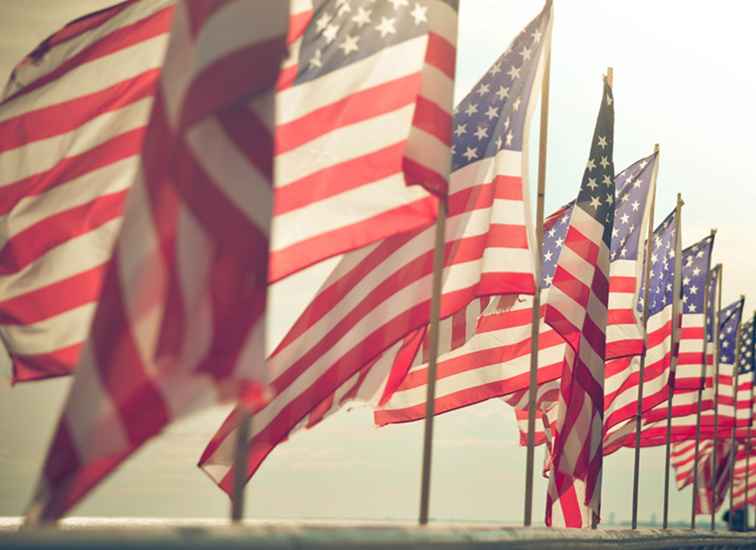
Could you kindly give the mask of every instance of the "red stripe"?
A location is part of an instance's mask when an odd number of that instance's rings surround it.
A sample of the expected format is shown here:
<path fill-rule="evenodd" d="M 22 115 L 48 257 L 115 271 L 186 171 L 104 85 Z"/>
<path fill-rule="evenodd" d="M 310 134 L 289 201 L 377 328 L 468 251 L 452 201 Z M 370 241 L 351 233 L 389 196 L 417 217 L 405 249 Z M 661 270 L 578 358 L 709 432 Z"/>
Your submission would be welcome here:
<path fill-rule="evenodd" d="M 0 153 L 25 146 L 31 143 L 77 130 L 100 115 L 114 112 L 140 100 L 151 97 L 154 93 L 159 73 L 159 69 L 151 69 L 133 77 L 96 92 L 78 97 L 74 99 L 32 111 L 29 111 L 0 123 Z"/>
<path fill-rule="evenodd" d="M 456 46 L 437 33 L 428 32 L 428 44 L 425 59 L 426 63 L 437 68 L 447 76 L 452 81 L 455 77 L 456 51 Z"/>
<path fill-rule="evenodd" d="M 9 275 L 18 272 L 39 260 L 49 251 L 75 238 L 94 231 L 106 223 L 121 217 L 127 189 L 119 192 L 103 195 L 89 202 L 47 217 L 11 237 L 0 250 L 0 275 Z"/>
<path fill-rule="evenodd" d="M 608 309 L 608 325 L 632 325 L 636 324 L 637 320 L 633 309 Z M 612 288 L 611 292 L 614 293 L 614 289 Z"/>
<path fill-rule="evenodd" d="M 443 144 L 451 147 L 452 143 L 452 115 L 442 107 L 420 95 L 416 100 L 416 106 L 413 121 L 413 126 L 422 130 L 433 136 Z"/>
<path fill-rule="evenodd" d="M 11 353 L 12 367 L 12 383 L 21 383 L 47 379 L 55 377 L 70 375 L 78 361 L 83 345 L 82 343 L 77 343 L 48 353 L 29 355 Z"/>
<path fill-rule="evenodd" d="M 636 290 L 636 277 L 632 276 L 618 276 L 614 275 L 610 277 L 610 288 L 613 293 L 629 293 L 634 294 Z"/>

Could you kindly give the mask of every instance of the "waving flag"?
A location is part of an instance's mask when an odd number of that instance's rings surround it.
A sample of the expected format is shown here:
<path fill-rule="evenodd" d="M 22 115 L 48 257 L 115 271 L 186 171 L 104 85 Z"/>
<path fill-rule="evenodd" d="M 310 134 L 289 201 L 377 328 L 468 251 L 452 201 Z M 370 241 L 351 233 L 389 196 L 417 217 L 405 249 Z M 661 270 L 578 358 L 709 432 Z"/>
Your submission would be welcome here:
<path fill-rule="evenodd" d="M 498 300 L 487 301 L 489 296 L 533 293 L 532 257 L 529 247 L 528 194 L 523 165 L 527 158 L 525 134 L 544 52 L 548 46 L 550 6 L 532 21 L 507 52 L 489 70 L 456 109 L 454 117 L 454 149 L 446 231 L 446 246 L 441 305 L 443 344 L 446 350 L 463 344 L 473 332 L 477 315 Z M 413 333 L 421 339 L 429 320 L 434 240 L 434 229 L 390 238 L 376 245 L 345 255 L 311 303 L 268 360 L 276 376 L 273 384 L 278 394 L 269 405 L 256 412 L 249 449 L 251 476 L 268 453 L 297 427 L 322 402 L 331 398 L 345 382 L 385 353 L 393 354 L 392 345 Z M 201 466 L 225 490 L 230 489 L 234 420 L 233 414 L 216 434 L 200 460 Z M 394 365 L 386 392 L 379 401 L 384 404 L 411 367 L 425 363 L 422 356 L 408 353 L 403 360 L 377 359 Z M 425 399 L 414 393 L 408 401 L 410 408 Z M 425 370 L 413 371 L 413 379 L 422 383 Z M 437 16 L 457 17 L 446 7 Z"/>
<path fill-rule="evenodd" d="M 264 316 L 267 281 L 268 235 L 271 216 L 273 137 L 261 121 L 249 126 L 248 100 L 273 88 L 285 49 L 288 3 L 263 4 L 240 1 L 218 2 L 208 5 L 187 1 L 177 6 L 165 63 L 142 154 L 142 166 L 129 196 L 124 222 L 104 284 L 93 327 L 44 466 L 29 518 L 47 521 L 61 517 L 128 456 L 174 420 L 218 400 L 245 398 L 253 404 L 264 398 L 268 383 L 264 360 Z"/>
<path fill-rule="evenodd" d="M 444 197 L 447 193 L 451 137 L 451 115 L 455 62 L 456 18 L 446 13 L 454 11 L 445 0 L 423 0 L 411 2 L 403 0 L 297 0 L 301 10 L 293 24 L 292 57 L 284 64 L 276 99 L 276 173 L 270 277 L 273 282 L 323 259 L 364 246 L 395 234 L 429 226 L 435 221 L 437 198 L 424 189 Z"/>
<path fill-rule="evenodd" d="M 611 88 L 605 80 L 600 110 L 588 161 L 579 193 L 545 304 L 544 318 L 567 342 L 561 378 L 558 418 L 555 428 L 552 468 L 547 495 L 546 524 L 552 525 L 555 511 L 567 527 L 582 527 L 599 520 L 601 491 L 605 341 L 608 309 L 611 236 L 614 217 L 614 171 L 613 164 L 614 108 Z"/>
<path fill-rule="evenodd" d="M 172 1 L 128 1 L 73 21 L 44 41 L 16 67 L 0 104 L 0 328 L 0 335 L 12 359 L 14 383 L 69 374 L 76 364 L 88 332 L 104 274 L 120 224 L 126 194 L 138 170 L 140 153 L 174 10 Z"/>

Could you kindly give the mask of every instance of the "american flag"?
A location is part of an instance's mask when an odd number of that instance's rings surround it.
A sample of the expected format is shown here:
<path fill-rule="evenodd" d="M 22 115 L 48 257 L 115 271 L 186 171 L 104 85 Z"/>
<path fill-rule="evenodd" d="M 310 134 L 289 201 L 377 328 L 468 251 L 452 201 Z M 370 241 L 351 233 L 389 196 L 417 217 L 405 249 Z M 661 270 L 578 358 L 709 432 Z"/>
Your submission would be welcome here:
<path fill-rule="evenodd" d="M 128 1 L 71 22 L 43 42 L 17 66 L 5 90 L 5 98 L 0 105 L 0 311 L 0 335 L 13 361 L 13 381 L 20 382 L 69 374 L 77 362 L 88 331 L 114 241 L 120 226 L 125 196 L 137 172 L 143 140 L 173 14 L 173 1 Z"/>
<path fill-rule="evenodd" d="M 131 189 L 122 227 L 104 283 L 92 329 L 43 468 L 42 476 L 29 516 L 47 522 L 61 517 L 135 450 L 174 420 L 216 401 L 244 398 L 253 403 L 264 398 L 268 383 L 264 359 L 264 316 L 267 285 L 268 234 L 271 216 L 273 135 L 260 122 L 250 126 L 248 101 L 262 92 L 271 98 L 285 44 L 288 3 L 263 4 L 239 1 L 217 2 L 211 5 L 187 1 L 177 5 L 164 67 L 144 143 L 141 168 Z M 260 60 L 252 68 L 248 59 Z"/>
<path fill-rule="evenodd" d="M 557 522 L 570 527 L 587 526 L 598 521 L 600 514 L 602 454 L 605 339 L 608 311 L 610 258 L 615 196 L 613 159 L 614 102 L 610 85 L 605 79 L 600 110 L 589 157 L 578 196 L 546 299 L 544 318 L 567 342 L 561 378 L 558 418 L 555 426 L 551 473 L 547 495 L 546 524 L 552 526 L 556 509 Z"/>
<path fill-rule="evenodd" d="M 734 470 L 733 504 L 733 508 L 737 509 L 742 507 L 747 503 L 752 506 L 756 501 L 756 456 L 753 445 L 747 441 L 739 444 Z"/>
<path fill-rule="evenodd" d="M 455 10 L 450 0 L 297 0 L 297 18 L 293 23 L 291 56 L 284 64 L 276 99 L 276 171 L 270 277 L 273 282 L 317 262 L 403 232 L 430 226 L 435 219 L 438 199 L 432 194 L 443 196 L 447 193 L 452 101 L 455 63 L 456 18 L 443 15 Z"/>
<path fill-rule="evenodd" d="M 740 345 L 738 361 L 738 366 L 739 374 L 743 384 L 747 387 L 750 381 L 750 406 L 748 406 L 746 414 L 740 413 L 739 416 L 743 415 L 747 419 L 747 423 L 746 427 L 752 426 L 754 418 L 754 406 L 756 406 L 756 401 L 753 394 L 754 379 L 756 379 L 756 313 L 742 325 L 740 336 Z"/>
<path fill-rule="evenodd" d="M 716 444 L 716 462 L 714 462 L 714 454 L 713 450 L 698 462 L 699 477 L 698 489 L 695 499 L 695 514 L 710 514 L 720 509 L 727 493 L 733 465 L 734 453 L 730 452 L 732 448 L 730 441 L 717 441 L 712 444 L 712 450 Z"/>
<path fill-rule="evenodd" d="M 528 153 L 522 150 L 530 110 L 544 52 L 549 44 L 550 6 L 526 28 L 459 105 L 454 116 L 454 151 L 446 232 L 446 250 L 441 307 L 443 344 L 446 350 L 461 345 L 472 335 L 475 317 L 489 305 L 487 296 L 533 293 L 532 256 L 529 249 L 528 194 L 523 165 Z M 298 426 L 305 425 L 312 410 L 336 392 L 340 386 L 383 354 L 392 354 L 391 345 L 414 332 L 422 340 L 429 318 L 434 232 L 430 229 L 385 240 L 377 245 L 346 255 L 269 360 L 277 376 L 274 382 L 278 395 L 269 406 L 257 412 L 250 447 L 250 476 L 267 454 Z M 229 435 L 236 422 L 233 414 L 212 440 L 200 462 L 205 471 L 225 489 L 229 489 L 232 439 Z M 395 365 L 382 404 L 400 384 L 419 355 L 409 353 L 404 360 L 380 359 Z M 424 372 L 413 371 L 412 377 L 424 377 Z"/>
<path fill-rule="evenodd" d="M 677 226 L 674 210 L 655 230 L 653 236 L 650 273 L 650 284 L 647 329 L 647 347 L 645 354 L 643 397 L 642 410 L 648 410 L 662 401 L 665 397 L 671 353 L 672 288 L 674 283 L 674 258 L 677 239 Z M 618 429 L 627 429 L 620 426 L 625 423 L 633 424 L 637 409 L 640 357 L 634 356 L 607 361 L 605 375 L 605 413 L 604 424 L 608 436 Z M 645 291 L 642 283 L 637 295 L 636 312 L 642 315 Z"/>
<path fill-rule="evenodd" d="M 474 336 L 462 347 L 440 357 L 437 369 L 436 414 L 477 403 L 493 397 L 508 396 L 505 401 L 516 408 L 522 404 L 522 391 L 527 388 L 530 363 L 530 327 L 532 311 L 532 297 L 522 297 L 504 307 L 489 306 L 475 326 Z M 610 347 L 619 355 L 635 352 L 642 343 L 633 306 L 640 263 L 636 261 L 640 233 L 644 233 L 648 223 L 646 205 L 652 192 L 651 177 L 657 157 L 656 153 L 638 161 L 622 171 L 615 181 L 622 181 L 615 198 L 620 214 L 615 217 L 612 235 L 612 257 L 610 271 L 609 321 L 614 339 Z M 377 411 L 375 417 L 379 425 L 417 420 L 425 416 L 426 361 L 416 361 L 409 374 L 388 403 Z M 541 293 L 550 286 L 567 230 L 574 202 L 570 202 L 551 214 L 544 222 Z M 539 363 L 537 379 L 539 385 L 560 377 L 565 344 L 562 338 L 541 319 L 539 333 Z M 543 398 L 540 402 L 546 409 L 555 404 Z M 442 336 L 442 343 L 451 339 Z"/>

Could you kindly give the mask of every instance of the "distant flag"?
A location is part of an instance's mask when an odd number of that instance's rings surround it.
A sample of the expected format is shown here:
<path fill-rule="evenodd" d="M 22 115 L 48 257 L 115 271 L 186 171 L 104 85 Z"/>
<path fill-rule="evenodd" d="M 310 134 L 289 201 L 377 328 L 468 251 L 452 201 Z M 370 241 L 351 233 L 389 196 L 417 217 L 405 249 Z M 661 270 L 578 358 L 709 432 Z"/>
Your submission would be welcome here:
<path fill-rule="evenodd" d="M 456 108 L 453 126 L 454 149 L 448 206 L 445 269 L 441 305 L 442 351 L 457 349 L 477 331 L 477 315 L 516 295 L 533 293 L 532 256 L 529 246 L 528 194 L 523 163 L 527 160 L 526 128 L 540 78 L 543 55 L 548 46 L 551 14 L 550 5 L 524 30 Z M 299 426 L 307 425 L 307 418 L 319 403 L 330 399 L 347 381 L 374 362 L 393 364 L 389 381 L 378 403 L 385 404 L 405 380 L 414 380 L 407 407 L 413 416 L 424 399 L 415 388 L 424 383 L 425 343 L 421 344 L 429 319 L 434 231 L 430 229 L 387 239 L 377 245 L 345 255 L 312 302 L 269 359 L 276 376 L 274 386 L 280 395 L 257 414 L 250 443 L 250 476 L 258 467 L 267 454 Z M 232 414 L 210 443 L 200 461 L 202 468 L 226 491 L 230 486 L 231 452 L 236 415 Z M 391 345 L 411 335 L 419 338 L 415 349 L 420 352 L 393 357 L 399 351 Z M 435 16 L 455 20 L 457 16 L 442 3 Z"/>
<path fill-rule="evenodd" d="M 570 527 L 588 526 L 598 521 L 600 516 L 602 454 L 605 341 L 608 308 L 611 235 L 614 217 L 614 171 L 613 164 L 614 110 L 611 87 L 605 79 L 600 109 L 589 158 L 579 193 L 545 304 L 545 321 L 559 333 L 568 343 L 562 369 L 558 418 L 555 426 L 551 474 L 547 493 L 546 524 L 552 526 L 556 513 L 557 522 Z"/>
<path fill-rule="evenodd" d="M 291 56 L 284 64 L 276 98 L 276 172 L 270 277 L 273 282 L 326 258 L 350 251 L 396 234 L 430 226 L 435 220 L 438 197 L 447 195 L 450 154 L 455 58 L 456 18 L 438 16 L 439 10 L 454 10 L 448 0 L 295 0 L 292 4 L 298 15 L 292 21 Z"/>
<path fill-rule="evenodd" d="M 254 405 L 265 398 L 268 382 L 264 359 L 264 317 L 267 286 L 268 233 L 271 216 L 273 136 L 260 121 L 253 125 L 247 102 L 273 87 L 284 51 L 289 5 L 229 1 L 204 4 L 188 1 L 177 4 L 165 65 L 145 140 L 141 166 L 129 196 L 124 222 L 107 274 L 90 335 L 43 468 L 42 477 L 29 514 L 31 520 L 51 521 L 61 517 L 133 452 L 172 421 L 217 401 L 243 399 Z"/>
<path fill-rule="evenodd" d="M 73 21 L 46 39 L 15 68 L 0 104 L 0 313 L 0 336 L 12 360 L 14 383 L 70 374 L 76 364 L 89 328 L 115 237 L 119 229 L 125 196 L 139 168 L 139 157 L 174 10 L 173 1 L 127 1 Z"/>

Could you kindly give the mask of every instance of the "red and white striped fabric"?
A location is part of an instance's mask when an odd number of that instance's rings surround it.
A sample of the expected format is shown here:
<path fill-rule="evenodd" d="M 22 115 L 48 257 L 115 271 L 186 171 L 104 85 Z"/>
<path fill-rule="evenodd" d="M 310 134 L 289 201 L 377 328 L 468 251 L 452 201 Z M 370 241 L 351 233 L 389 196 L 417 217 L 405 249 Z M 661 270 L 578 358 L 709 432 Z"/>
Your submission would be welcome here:
<path fill-rule="evenodd" d="M 670 455 L 672 467 L 674 468 L 677 489 L 681 490 L 685 487 L 693 482 L 693 474 L 696 461 L 695 441 L 684 441 L 672 445 Z M 710 441 L 703 441 L 699 443 L 699 460 L 704 458 L 710 450 Z"/>
<path fill-rule="evenodd" d="M 279 376 L 274 383 L 279 393 L 270 405 L 256 413 L 250 445 L 250 476 L 265 457 L 321 401 L 331 395 L 348 379 L 382 354 L 392 355 L 391 344 L 415 331 L 425 331 L 429 318 L 435 228 L 421 232 L 394 237 L 372 247 L 345 256 L 307 309 L 271 356 L 270 361 Z M 522 177 L 525 155 L 520 151 L 497 147 L 488 151 L 485 157 L 474 160 L 474 154 L 451 174 L 446 239 L 446 251 L 441 306 L 442 326 L 442 347 L 450 349 L 463 343 L 473 333 L 472 328 L 488 296 L 533 293 L 532 259 L 528 242 L 527 187 Z M 201 466 L 225 491 L 230 487 L 231 443 L 230 433 L 235 424 L 231 416 L 211 442 L 200 461 Z M 414 364 L 418 365 L 423 356 L 409 356 L 400 364 L 392 358 L 385 359 L 395 365 L 387 391 L 379 402 L 383 405 Z M 505 109 L 513 109 L 516 93 L 508 100 L 503 92 L 497 102 L 500 118 Z M 483 78 L 501 78 L 503 62 Z M 469 99 L 462 102 L 457 117 L 468 110 Z M 529 102 L 520 108 L 520 116 L 531 109 Z M 439 5 L 448 12 L 447 20 L 455 16 L 444 3 Z M 532 62 L 538 63 L 541 55 L 533 53 Z M 479 98 L 478 88 L 467 98 Z M 521 132 L 511 123 L 510 133 Z M 537 37 L 548 36 L 541 27 Z M 488 133 L 493 145 L 495 136 Z M 488 91 L 497 89 L 488 84 Z"/>
<path fill-rule="evenodd" d="M 614 127 L 614 104 L 610 84 L 605 80 L 599 113 L 588 163 L 546 301 L 544 319 L 568 342 L 562 369 L 557 422 L 552 426 L 553 434 L 552 471 L 547 492 L 546 525 L 563 524 L 568 527 L 586 527 L 599 522 L 601 494 L 605 341 L 608 312 L 611 234 L 614 214 L 614 171 L 612 159 Z M 598 179 L 612 200 L 603 201 L 593 192 Z"/>
<path fill-rule="evenodd" d="M 413 5 L 382 0 L 357 14 L 357 8 L 342 1 L 295 0 L 290 34 L 291 56 L 285 61 L 277 87 L 274 222 L 271 244 L 270 277 L 271 283 L 317 262 L 403 232 L 429 226 L 435 221 L 438 200 L 434 195 L 446 196 L 450 153 L 456 27 L 438 11 L 452 9 L 447 3 L 440 7 L 439 0 L 421 0 Z M 379 26 L 381 18 L 389 20 L 386 27 Z"/>
<path fill-rule="evenodd" d="M 729 441 L 719 441 L 717 445 L 717 464 L 712 468 L 713 452 L 712 450 L 703 460 L 699 461 L 698 488 L 694 505 L 696 514 L 710 514 L 720 509 L 728 492 L 733 463 L 733 453 L 731 453 L 731 445 Z"/>
<path fill-rule="evenodd" d="M 753 444 L 753 439 L 750 453 L 746 443 L 739 443 L 734 470 L 733 505 L 735 509 L 743 507 L 746 503 L 751 504 L 756 504 L 756 448 Z"/>
<path fill-rule="evenodd" d="M 0 105 L 0 306 L 0 335 L 13 361 L 13 381 L 20 382 L 69 374 L 76 364 L 88 331 L 105 271 L 120 224 L 126 194 L 138 170 L 140 153 L 173 14 L 173 1 L 129 1 L 76 20 L 48 38 L 15 69 Z"/>
<path fill-rule="evenodd" d="M 679 347 L 675 377 L 675 394 L 681 394 L 687 392 L 696 392 L 701 388 L 703 380 L 701 375 L 704 356 L 704 343 L 705 331 L 703 314 L 686 313 L 682 314 Z"/>
<path fill-rule="evenodd" d="M 106 277 L 92 329 L 45 464 L 29 517 L 47 521 L 61 517 L 131 453 L 173 421 L 213 402 L 244 397 L 254 404 L 264 398 L 268 383 L 264 359 L 264 316 L 267 285 L 268 235 L 272 209 L 273 136 L 261 120 L 249 125 L 248 99 L 273 89 L 284 52 L 289 7 L 285 2 L 267 5 L 233 0 L 208 4 L 185 2 L 177 4 L 165 63 L 145 139 L 141 168 L 129 195 L 124 221 Z"/>

